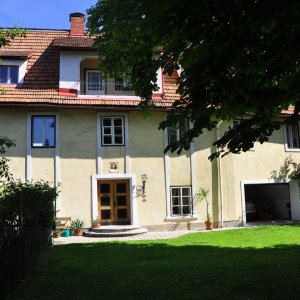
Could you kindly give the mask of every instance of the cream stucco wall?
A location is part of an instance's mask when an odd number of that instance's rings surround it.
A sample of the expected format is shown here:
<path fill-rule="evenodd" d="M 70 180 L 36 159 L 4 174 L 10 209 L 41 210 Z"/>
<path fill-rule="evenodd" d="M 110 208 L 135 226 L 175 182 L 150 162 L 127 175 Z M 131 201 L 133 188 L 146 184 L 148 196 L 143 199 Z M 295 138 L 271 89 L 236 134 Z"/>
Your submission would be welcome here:
<path fill-rule="evenodd" d="M 97 175 L 97 118 L 101 115 L 101 111 L 77 109 L 60 109 L 51 111 L 58 114 L 59 122 L 59 144 L 57 149 L 31 149 L 31 169 L 32 179 L 37 180 L 42 179 L 54 182 L 55 172 L 59 172 L 58 176 L 61 184 L 60 201 L 61 205 L 59 215 L 83 219 L 88 228 L 92 217 L 93 198 L 92 189 L 92 175 Z M 139 113 L 134 111 L 124 113 L 120 110 L 119 114 L 128 116 L 128 135 L 129 143 L 127 151 L 129 166 L 129 173 L 134 176 L 136 186 L 132 187 L 134 191 L 132 201 L 136 203 L 136 216 L 138 224 L 147 226 L 164 225 L 175 228 L 179 221 L 167 220 L 167 196 L 170 191 L 166 187 L 166 171 L 169 176 L 170 186 L 192 185 L 191 152 L 187 151 L 179 155 L 169 153 L 169 170 L 165 164 L 164 151 L 164 132 L 158 129 L 158 125 L 165 117 L 165 113 L 159 112 L 153 112 L 149 117 L 145 118 Z M 200 186 L 210 189 L 209 200 L 210 204 L 209 209 L 216 223 L 221 219 L 220 193 L 223 197 L 223 215 L 224 221 L 231 221 L 242 220 L 241 180 L 266 180 L 270 178 L 272 170 L 278 170 L 287 156 L 291 154 L 295 161 L 300 162 L 300 152 L 286 152 L 284 146 L 284 131 L 282 129 L 274 133 L 269 142 L 263 145 L 257 144 L 254 150 L 240 155 L 228 155 L 221 159 L 222 175 L 218 177 L 217 161 L 210 162 L 207 157 L 216 149 L 211 145 L 216 138 L 216 131 L 204 132 L 194 143 L 195 182 L 194 191 L 198 191 Z M 17 146 L 7 151 L 7 156 L 10 160 L 10 167 L 14 177 L 25 180 L 26 168 L 26 152 L 27 114 L 35 111 L 21 108 L 16 109 L 0 108 L 0 133 L 15 140 Z M 101 152 L 102 174 L 109 174 L 109 162 L 115 162 L 119 164 L 119 175 L 124 177 L 126 161 L 126 146 L 107 147 L 103 146 Z M 195 197 L 195 214 L 198 218 L 190 221 L 194 223 L 204 222 L 206 213 L 206 203 Z M 147 174 L 146 191 L 145 195 L 136 192 L 138 186 L 142 185 L 141 174 Z M 55 169 L 55 155 L 58 149 L 59 169 Z M 226 130 L 229 124 L 224 122 L 221 126 L 221 134 Z M 220 190 L 220 178 L 224 184 Z M 41 111 L 36 110 L 37 114 Z"/>

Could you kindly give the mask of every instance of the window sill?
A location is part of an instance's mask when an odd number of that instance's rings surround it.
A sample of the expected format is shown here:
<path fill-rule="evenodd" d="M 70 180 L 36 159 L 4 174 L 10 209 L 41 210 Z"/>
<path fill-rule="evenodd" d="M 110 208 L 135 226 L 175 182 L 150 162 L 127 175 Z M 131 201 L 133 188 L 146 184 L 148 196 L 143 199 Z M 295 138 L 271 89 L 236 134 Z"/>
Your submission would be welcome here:
<path fill-rule="evenodd" d="M 300 148 L 287 148 L 286 146 L 285 151 L 288 152 L 300 152 Z"/>
<path fill-rule="evenodd" d="M 170 216 L 166 217 L 164 221 L 166 222 L 183 221 L 181 222 L 193 221 L 198 219 L 198 216 L 197 215 L 193 215 L 191 216 L 178 216 L 174 217 Z"/>
<path fill-rule="evenodd" d="M 11 87 L 16 88 L 14 87 L 20 86 L 20 84 L 12 83 L 13 84 L 5 83 L 0 83 L 0 87 L 4 87 L 3 88 L 7 87 Z"/>

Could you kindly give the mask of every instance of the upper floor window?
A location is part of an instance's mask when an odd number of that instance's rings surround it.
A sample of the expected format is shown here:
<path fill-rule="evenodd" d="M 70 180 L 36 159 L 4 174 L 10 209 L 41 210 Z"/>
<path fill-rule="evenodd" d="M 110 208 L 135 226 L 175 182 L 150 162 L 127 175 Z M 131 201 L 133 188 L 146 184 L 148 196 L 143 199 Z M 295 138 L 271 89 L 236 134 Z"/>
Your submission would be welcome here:
<path fill-rule="evenodd" d="M 300 149 L 300 138 L 299 129 L 299 125 L 298 123 L 296 124 L 288 125 L 284 128 L 286 128 L 286 136 L 287 144 L 288 148 L 293 149 Z"/>
<path fill-rule="evenodd" d="M 102 131 L 102 145 L 124 145 L 124 121 L 123 117 L 102 117 L 101 119 Z"/>
<path fill-rule="evenodd" d="M 55 147 L 55 116 L 32 116 L 32 147 L 37 147 L 50 148 Z"/>
<path fill-rule="evenodd" d="M 94 95 L 104 94 L 105 92 L 105 82 L 102 77 L 100 72 L 96 70 L 86 70 L 86 94 L 90 94 L 91 95 L 96 94 Z"/>
<path fill-rule="evenodd" d="M 115 76 L 115 90 L 118 91 L 128 90 L 132 90 L 131 78 L 129 74 L 124 74 L 122 73 Z"/>
<path fill-rule="evenodd" d="M 171 187 L 171 212 L 172 216 L 183 215 L 191 215 L 192 213 L 192 206 L 191 187 L 189 186 L 182 186 L 178 187 Z"/>
<path fill-rule="evenodd" d="M 10 84 L 14 84 L 18 83 L 19 68 L 18 66 L 14 66 L 0 65 L 0 83 Z"/>
<path fill-rule="evenodd" d="M 177 126 L 169 127 L 168 128 L 169 138 L 169 142 L 170 144 L 178 142 L 184 135 L 188 130 L 188 120 L 186 119 L 184 119 L 182 120 L 175 125 Z"/>

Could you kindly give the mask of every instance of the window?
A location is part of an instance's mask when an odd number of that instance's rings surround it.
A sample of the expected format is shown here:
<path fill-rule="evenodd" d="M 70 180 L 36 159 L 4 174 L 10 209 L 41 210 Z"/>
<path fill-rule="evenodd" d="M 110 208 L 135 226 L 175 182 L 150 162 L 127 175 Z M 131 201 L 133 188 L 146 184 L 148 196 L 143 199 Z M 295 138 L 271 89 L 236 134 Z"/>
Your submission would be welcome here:
<path fill-rule="evenodd" d="M 1 65 L 0 68 L 0 83 L 11 84 L 18 83 L 19 67 L 17 66 L 11 66 Z"/>
<path fill-rule="evenodd" d="M 102 122 L 101 120 L 102 128 L 102 145 L 124 145 L 124 122 L 123 117 L 102 117 Z"/>
<path fill-rule="evenodd" d="M 86 73 L 86 90 L 87 94 L 104 94 L 105 92 L 105 82 L 102 77 L 99 71 L 95 70 L 87 70 Z"/>
<path fill-rule="evenodd" d="M 172 144 L 178 142 L 188 130 L 188 121 L 187 119 L 183 119 L 175 126 L 174 127 L 170 127 L 168 128 L 169 138 L 169 144 Z"/>
<path fill-rule="evenodd" d="M 293 125 L 288 125 L 286 126 L 286 130 L 287 144 L 288 148 L 293 149 L 300 149 L 300 145 L 299 130 L 299 124 L 291 124 Z"/>
<path fill-rule="evenodd" d="M 33 116 L 32 119 L 32 147 L 39 147 L 48 148 L 55 147 L 55 116 Z"/>
<path fill-rule="evenodd" d="M 115 76 L 115 90 L 118 91 L 128 90 L 132 90 L 131 78 L 129 74 L 117 74 L 119 75 Z"/>
<path fill-rule="evenodd" d="M 189 186 L 183 186 L 181 187 L 171 187 L 171 212 L 172 216 L 185 215 L 191 215 L 192 213 L 192 204 L 191 191 L 191 187 Z"/>

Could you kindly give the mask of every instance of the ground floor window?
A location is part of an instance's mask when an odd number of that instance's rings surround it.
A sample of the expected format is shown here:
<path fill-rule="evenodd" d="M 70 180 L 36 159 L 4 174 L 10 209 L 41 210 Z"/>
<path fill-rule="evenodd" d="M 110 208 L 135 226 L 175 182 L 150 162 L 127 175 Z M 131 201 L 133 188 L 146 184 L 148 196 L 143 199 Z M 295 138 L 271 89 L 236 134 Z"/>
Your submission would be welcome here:
<path fill-rule="evenodd" d="M 171 212 L 172 216 L 185 215 L 191 215 L 192 213 L 192 206 L 191 187 L 189 186 L 181 186 L 177 187 L 171 187 Z"/>

